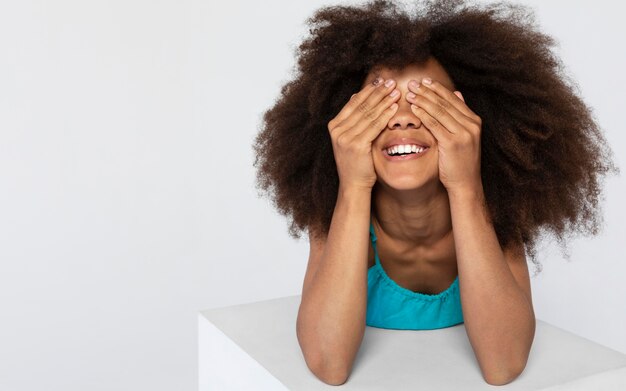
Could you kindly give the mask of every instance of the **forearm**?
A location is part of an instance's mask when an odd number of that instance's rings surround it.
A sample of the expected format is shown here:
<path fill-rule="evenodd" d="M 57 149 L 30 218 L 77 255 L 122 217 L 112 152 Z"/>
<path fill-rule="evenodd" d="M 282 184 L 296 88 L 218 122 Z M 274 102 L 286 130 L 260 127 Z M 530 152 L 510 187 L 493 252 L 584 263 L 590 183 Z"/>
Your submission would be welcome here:
<path fill-rule="evenodd" d="M 349 371 L 361 343 L 365 328 L 365 321 L 367 302 L 367 264 L 371 192 L 358 189 L 340 189 L 321 262 L 312 280 L 311 285 L 302 300 L 298 323 L 300 335 L 307 335 L 302 341 L 324 369 L 325 372 L 338 373 Z"/>
<path fill-rule="evenodd" d="M 532 305 L 515 279 L 505 259 L 493 226 L 488 217 L 482 185 L 470 191 L 449 194 L 459 278 L 461 300 L 466 329 L 469 339 L 484 375 L 500 382 L 525 365 L 534 336 L 535 320 Z"/>

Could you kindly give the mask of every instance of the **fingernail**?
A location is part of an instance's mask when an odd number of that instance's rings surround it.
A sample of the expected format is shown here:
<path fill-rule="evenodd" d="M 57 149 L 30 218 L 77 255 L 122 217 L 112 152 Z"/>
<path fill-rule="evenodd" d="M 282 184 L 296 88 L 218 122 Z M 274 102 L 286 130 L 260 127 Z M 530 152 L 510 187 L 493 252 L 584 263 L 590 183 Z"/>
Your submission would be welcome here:
<path fill-rule="evenodd" d="M 424 84 L 430 85 L 432 82 L 433 81 L 429 78 L 423 78 L 422 81 Z"/>
<path fill-rule="evenodd" d="M 386 81 L 385 84 L 386 87 L 390 87 L 394 82 L 393 79 L 390 79 Z"/>
<path fill-rule="evenodd" d="M 380 84 L 380 83 L 384 80 L 380 77 L 377 78 L 371 83 L 376 86 Z"/>

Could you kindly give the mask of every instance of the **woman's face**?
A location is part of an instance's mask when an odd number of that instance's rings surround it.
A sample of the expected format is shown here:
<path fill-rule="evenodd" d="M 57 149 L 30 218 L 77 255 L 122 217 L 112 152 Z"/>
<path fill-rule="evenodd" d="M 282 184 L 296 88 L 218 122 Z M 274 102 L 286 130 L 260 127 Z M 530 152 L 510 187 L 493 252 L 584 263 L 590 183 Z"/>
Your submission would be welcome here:
<path fill-rule="evenodd" d="M 399 190 L 405 190 L 418 188 L 432 181 L 439 181 L 437 140 L 429 130 L 411 110 L 411 103 L 406 100 L 406 95 L 409 91 L 408 86 L 409 81 L 414 80 L 421 82 L 421 78 L 428 77 L 439 82 L 452 91 L 456 90 L 454 84 L 444 69 L 432 56 L 424 65 L 411 65 L 399 70 L 394 70 L 383 67 L 374 67 L 368 74 L 362 86 L 372 82 L 376 77 L 381 76 L 386 80 L 390 78 L 394 79 L 396 83 L 395 88 L 400 91 L 401 97 L 397 102 L 399 106 L 396 112 L 376 139 L 372 142 L 373 164 L 379 180 L 390 187 Z M 387 153 L 387 146 L 401 144 L 412 144 L 411 140 L 403 142 L 402 138 L 411 138 L 422 144 L 430 146 L 423 154 L 408 155 L 401 160 L 390 158 Z"/>

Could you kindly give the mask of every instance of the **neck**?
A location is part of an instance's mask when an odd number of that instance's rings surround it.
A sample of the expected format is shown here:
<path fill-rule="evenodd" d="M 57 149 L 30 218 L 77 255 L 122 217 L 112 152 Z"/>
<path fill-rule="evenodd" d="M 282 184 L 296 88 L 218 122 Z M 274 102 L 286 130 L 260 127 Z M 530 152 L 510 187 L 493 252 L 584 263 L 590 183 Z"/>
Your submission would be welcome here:
<path fill-rule="evenodd" d="M 393 242 L 402 243 L 410 243 L 410 247 L 431 247 L 452 233 L 452 221 L 448 194 L 444 186 L 438 181 L 434 181 L 418 189 L 404 190 L 393 189 L 382 183 L 377 183 L 373 191 L 372 212 L 372 223 L 378 232 L 382 233 Z"/>

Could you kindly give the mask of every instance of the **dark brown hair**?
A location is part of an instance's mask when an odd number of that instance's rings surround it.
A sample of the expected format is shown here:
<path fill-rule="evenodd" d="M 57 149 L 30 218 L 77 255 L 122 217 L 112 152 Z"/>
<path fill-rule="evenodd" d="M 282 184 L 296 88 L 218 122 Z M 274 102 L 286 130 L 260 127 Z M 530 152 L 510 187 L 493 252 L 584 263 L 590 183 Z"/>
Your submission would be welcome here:
<path fill-rule="evenodd" d="M 552 230 L 564 250 L 563 235 L 568 229 L 596 235 L 603 220 L 597 202 L 601 191 L 598 175 L 620 172 L 611 160 L 612 153 L 592 115 L 592 111 L 577 94 L 578 87 L 564 72 L 564 66 L 551 50 L 556 40 L 538 30 L 531 9 L 508 3 L 475 5 L 453 0 L 416 2 L 411 11 L 404 10 L 394 1 L 377 0 L 358 6 L 329 6 L 321 8 L 307 20 L 310 34 L 297 48 L 297 75 L 282 87 L 279 98 L 263 117 L 262 127 L 253 144 L 256 155 L 257 187 L 267 192 L 280 213 L 291 218 L 289 234 L 298 239 L 302 230 L 327 235 L 336 203 L 339 181 L 327 124 L 360 87 L 370 69 L 377 65 L 397 69 L 413 63 L 422 64 L 432 55 L 440 62 L 469 106 L 482 120 L 481 143 L 481 174 L 487 205 L 500 245 L 504 248 L 513 242 L 523 242 L 529 255 L 539 270 L 535 247 L 541 228 Z"/>

